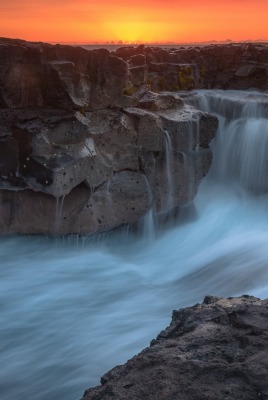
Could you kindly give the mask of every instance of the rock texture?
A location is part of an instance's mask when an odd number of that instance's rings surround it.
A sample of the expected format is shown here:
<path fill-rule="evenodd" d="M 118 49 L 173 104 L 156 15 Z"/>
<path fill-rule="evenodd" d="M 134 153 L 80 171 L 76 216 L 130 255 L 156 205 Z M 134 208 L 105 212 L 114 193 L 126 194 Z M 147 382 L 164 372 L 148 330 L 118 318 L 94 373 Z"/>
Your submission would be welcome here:
<path fill-rule="evenodd" d="M 0 38 L 0 234 L 18 233 L 57 234 L 88 234 L 105 231 L 141 219 L 152 206 L 155 213 L 171 210 L 190 201 L 195 194 L 200 181 L 209 169 L 212 157 L 208 144 L 215 135 L 218 122 L 216 118 L 185 104 L 177 94 L 148 92 L 146 58 L 143 54 L 131 55 L 128 61 L 104 49 L 90 51 L 75 47 L 34 43 Z"/>
<path fill-rule="evenodd" d="M 264 90 L 268 89 L 268 44 L 263 44 L 245 43 L 243 44 L 233 44 L 186 47 L 167 49 L 156 47 L 144 47 L 140 46 L 136 49 L 130 48 L 119 48 L 114 54 L 120 57 L 131 64 L 133 59 L 140 60 L 140 69 L 143 65 L 144 70 L 147 74 L 147 82 L 153 91 L 161 91 L 165 90 L 172 91 L 198 89 L 204 88 L 207 89 L 213 88 L 228 89 L 245 89 L 254 88 Z M 143 54 L 145 58 L 146 62 L 141 58 L 138 54 Z"/>
<path fill-rule="evenodd" d="M 102 386 L 87 390 L 84 395 L 83 400 L 138 400 L 142 399 L 173 400 L 264 400 L 268 399 L 268 300 L 262 300 L 248 296 L 224 299 L 207 296 L 203 303 L 173 312 L 172 321 L 169 327 L 160 333 L 156 339 L 152 341 L 151 345 L 124 365 L 116 367 L 104 375 L 101 379 Z"/>
<path fill-rule="evenodd" d="M 171 49 L 143 47 L 122 47 L 111 53 L 107 49 L 89 50 L 77 47 L 36 43 L 0 38 L 0 234 L 18 233 L 59 234 L 77 233 L 86 234 L 99 232 L 139 220 L 152 207 L 155 213 L 168 212 L 189 202 L 195 195 L 199 182 L 208 171 L 212 158 L 209 143 L 215 135 L 218 123 L 215 117 L 197 110 L 183 101 L 175 91 L 197 88 L 267 88 L 267 46 L 250 44 Z"/>

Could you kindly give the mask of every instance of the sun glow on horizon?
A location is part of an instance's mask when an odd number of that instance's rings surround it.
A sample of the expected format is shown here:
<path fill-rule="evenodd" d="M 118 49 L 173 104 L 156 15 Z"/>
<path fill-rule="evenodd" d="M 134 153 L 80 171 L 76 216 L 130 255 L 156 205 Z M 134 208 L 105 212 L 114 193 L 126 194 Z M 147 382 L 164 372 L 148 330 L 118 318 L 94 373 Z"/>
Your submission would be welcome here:
<path fill-rule="evenodd" d="M 105 25 L 107 32 L 109 32 L 109 37 L 113 38 L 116 41 L 122 40 L 123 42 L 136 43 L 145 42 L 147 43 L 155 41 L 163 41 L 163 24 L 151 22 L 147 23 L 142 21 L 125 21 L 118 23 L 110 22 Z"/>
<path fill-rule="evenodd" d="M 36 0 L 0 0 L 0 36 L 19 38 L 34 41 L 63 42 L 92 42 L 119 41 L 135 43 L 140 42 L 177 42 L 219 40 L 230 38 L 235 41 L 251 39 L 268 39 L 267 19 L 268 11 L 268 0 L 227 0 L 223 2 L 216 0 L 186 0 L 146 0 L 136 0 L 135 2 L 128 0 L 101 0 L 97 2 L 88 0 Z"/>

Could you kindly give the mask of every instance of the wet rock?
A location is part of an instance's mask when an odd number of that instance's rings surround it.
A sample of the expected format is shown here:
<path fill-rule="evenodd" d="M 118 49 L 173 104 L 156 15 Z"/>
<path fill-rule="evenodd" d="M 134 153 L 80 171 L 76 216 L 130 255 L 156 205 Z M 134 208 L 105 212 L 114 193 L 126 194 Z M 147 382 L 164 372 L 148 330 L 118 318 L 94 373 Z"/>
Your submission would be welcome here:
<path fill-rule="evenodd" d="M 135 222 L 147 212 L 151 205 L 151 198 L 146 177 L 141 172 L 121 171 L 114 174 L 110 180 L 93 191 L 83 184 L 78 185 L 66 196 L 53 197 L 40 191 L 22 190 L 18 191 L 4 190 L 0 191 L 0 211 L 1 231 L 4 235 L 12 233 L 56 235 L 97 233 L 112 229 L 123 224 Z"/>
<path fill-rule="evenodd" d="M 164 151 L 164 141 L 163 134 L 164 132 L 162 127 L 160 118 L 154 113 L 136 108 L 125 108 L 124 111 L 133 123 L 133 127 L 134 126 L 137 133 L 137 145 L 145 149 L 153 151 Z"/>
<path fill-rule="evenodd" d="M 77 47 L 36 43 L 0 38 L 0 178 L 2 233 L 52 233 L 56 230 L 65 233 L 91 233 L 104 231 L 124 223 L 134 222 L 147 213 L 149 201 L 155 213 L 162 213 L 188 203 L 194 197 L 201 179 L 206 175 L 212 160 L 212 154 L 209 145 L 217 130 L 217 119 L 194 108 L 194 102 L 183 100 L 179 94 L 170 91 L 207 87 L 238 88 L 267 88 L 267 46 L 250 44 L 167 49 L 141 46 L 120 48 L 111 54 L 106 48 L 90 51 Z M 146 195 L 143 201 L 138 201 L 126 212 L 122 199 L 113 188 L 119 178 L 125 198 L 136 199 L 136 193 L 142 194 L 130 179 L 131 173 L 143 175 L 138 181 L 147 183 L 142 189 Z M 107 200 L 117 210 L 114 214 L 102 211 L 107 205 Z M 34 204 L 36 200 L 44 208 L 43 218 Z M 60 213 L 65 213 L 63 218 L 58 219 Z"/>
<path fill-rule="evenodd" d="M 45 44 L 41 43 L 34 45 L 26 42 L 10 41 L 0 40 L 0 59 L 5 61 L 0 64 L 0 99 L 4 107 L 12 108 L 33 107 L 44 107 L 51 106 L 64 109 L 98 109 L 107 107 L 111 105 L 120 106 L 124 103 L 124 88 L 129 85 L 129 71 L 126 62 L 120 58 L 113 56 L 105 49 L 90 51 L 77 47 Z"/>
<path fill-rule="evenodd" d="M 203 176 L 207 173 L 212 159 L 211 150 L 198 147 L 198 139 L 205 137 L 207 144 L 215 133 L 218 120 L 197 110 L 182 107 L 178 110 L 165 110 L 153 112 L 137 108 L 115 109 L 111 110 L 107 109 L 84 113 L 78 112 L 71 113 L 60 110 L 43 109 L 19 110 L 1 110 L 8 134 L 1 137 L 2 161 L 0 165 L 0 184 L 2 190 L 7 190 L 9 194 L 3 193 L 1 209 L 3 222 L 2 233 L 46 233 L 54 234 L 56 229 L 57 233 L 93 233 L 111 229 L 119 225 L 136 221 L 148 212 L 149 204 L 157 212 L 165 211 L 186 203 L 192 199 Z M 196 128 L 201 130 L 193 135 L 191 125 L 193 118 L 203 119 L 203 127 L 199 124 Z M 34 200 L 38 201 L 40 206 L 44 202 L 42 218 L 39 211 L 34 214 L 35 209 L 30 198 L 31 192 Z M 142 175 L 135 181 L 144 182 L 136 187 L 131 173 Z M 58 218 L 59 208 L 67 219 L 60 218 L 55 229 L 55 222 Z M 122 187 L 114 193 L 113 189 L 119 178 Z M 9 208 L 4 207 L 7 197 L 14 207 Z M 72 200 L 72 212 L 68 212 L 69 196 Z M 167 149 L 167 130 L 170 130 L 170 142 Z M 23 208 L 17 203 L 24 201 Z M 53 196 L 54 200 L 50 198 L 44 194 Z M 84 195 L 86 199 L 81 203 Z M 108 206 L 109 212 L 105 211 Z M 172 125 L 168 126 L 167 121 Z"/>
<path fill-rule="evenodd" d="M 87 390 L 84 395 L 83 400 L 109 399 L 114 398 L 120 400 L 161 399 L 192 400 L 225 400 L 230 399 L 251 400 L 268 398 L 268 382 L 266 378 L 268 373 L 268 356 L 267 352 L 268 338 L 268 300 L 262 300 L 249 296 L 223 299 L 206 296 L 203 303 L 173 312 L 172 321 L 169 327 L 160 333 L 150 346 L 123 365 L 115 367 L 101 378 L 101 386 Z"/>
<path fill-rule="evenodd" d="M 173 51 L 169 50 L 155 48 L 149 52 L 147 56 L 148 72 L 148 83 L 153 91 L 171 91 L 197 89 L 205 88 L 238 89 L 248 89 L 253 88 L 267 90 L 268 58 L 268 46 L 265 44 L 242 44 L 212 45 L 199 47 L 185 48 L 180 48 Z"/>
<path fill-rule="evenodd" d="M 137 133 L 130 118 L 124 113 L 118 110 L 101 110 L 87 115 L 88 117 L 88 124 L 94 142 L 98 148 L 101 155 L 106 160 L 106 164 L 110 164 L 113 171 L 118 171 L 126 169 L 133 170 L 138 170 L 139 168 L 137 140 Z"/>
<path fill-rule="evenodd" d="M 155 111 L 171 109 L 177 109 L 183 106 L 183 101 L 180 96 L 172 93 L 159 93 L 159 94 L 149 91 L 147 91 L 144 95 L 139 101 L 138 106 L 145 109 L 152 111 Z"/>

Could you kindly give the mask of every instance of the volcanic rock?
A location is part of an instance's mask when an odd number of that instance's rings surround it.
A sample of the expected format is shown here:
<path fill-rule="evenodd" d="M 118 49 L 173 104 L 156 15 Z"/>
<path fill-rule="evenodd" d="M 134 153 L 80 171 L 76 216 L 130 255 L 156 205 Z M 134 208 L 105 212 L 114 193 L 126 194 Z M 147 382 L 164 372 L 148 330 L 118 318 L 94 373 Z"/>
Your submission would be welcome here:
<path fill-rule="evenodd" d="M 203 303 L 173 312 L 171 324 L 152 341 L 149 347 L 123 365 L 115 367 L 101 378 L 101 386 L 87 390 L 84 395 L 83 400 L 138 400 L 142 399 L 173 400 L 245 400 L 268 399 L 268 354 L 267 350 L 268 342 L 268 300 L 262 300 L 249 296 L 223 299 L 210 296 L 206 296 Z"/>
<path fill-rule="evenodd" d="M 196 193 L 200 180 L 208 171 L 213 157 L 209 145 L 215 135 L 218 123 L 217 118 L 199 111 L 182 99 L 188 96 L 172 92 L 197 88 L 252 88 L 267 89 L 268 50 L 265 44 L 239 44 L 170 49 L 155 47 L 122 47 L 111 53 L 107 49 L 89 50 L 77 47 L 36 43 L 0 38 L 0 216 L 1 222 L 0 233 L 94 233 L 104 231 L 125 223 L 133 222 L 146 215 L 151 205 L 155 213 L 168 212 L 191 201 Z M 116 190 L 126 199 L 137 199 L 127 210 Z M 135 181 L 140 183 L 143 195 L 140 203 L 136 196 Z M 112 219 L 109 215 L 111 204 L 118 208 Z M 132 174 L 139 177 L 131 182 Z"/>

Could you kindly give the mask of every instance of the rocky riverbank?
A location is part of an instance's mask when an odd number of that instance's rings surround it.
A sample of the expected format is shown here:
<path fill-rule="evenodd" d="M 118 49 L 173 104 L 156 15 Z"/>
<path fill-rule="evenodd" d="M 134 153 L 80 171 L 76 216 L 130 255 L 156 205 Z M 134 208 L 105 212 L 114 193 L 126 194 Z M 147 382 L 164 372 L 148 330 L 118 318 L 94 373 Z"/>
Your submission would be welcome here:
<path fill-rule="evenodd" d="M 101 378 L 101 386 L 86 391 L 82 400 L 138 400 L 142 399 L 173 400 L 245 400 L 268 399 L 268 300 L 262 300 L 249 296 L 226 299 L 206 296 L 203 303 L 173 312 L 171 324 L 152 341 L 149 347 L 123 365 L 115 367 Z"/>
<path fill-rule="evenodd" d="M 167 50 L 144 46 L 121 48 L 113 52 L 103 49 L 89 51 L 83 48 L 21 41 L 1 38 L 0 46 L 0 234 L 20 233 L 27 234 L 90 234 L 105 231 L 122 225 L 138 221 L 152 209 L 155 214 L 170 211 L 190 202 L 195 195 L 200 181 L 208 172 L 213 157 L 209 145 L 215 135 L 218 124 L 218 119 L 187 104 L 173 91 L 215 87 L 228 88 L 267 88 L 268 46 L 251 44 L 184 48 Z"/>

